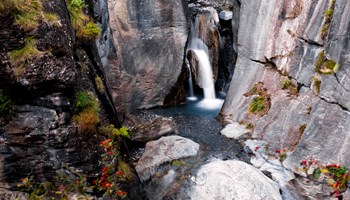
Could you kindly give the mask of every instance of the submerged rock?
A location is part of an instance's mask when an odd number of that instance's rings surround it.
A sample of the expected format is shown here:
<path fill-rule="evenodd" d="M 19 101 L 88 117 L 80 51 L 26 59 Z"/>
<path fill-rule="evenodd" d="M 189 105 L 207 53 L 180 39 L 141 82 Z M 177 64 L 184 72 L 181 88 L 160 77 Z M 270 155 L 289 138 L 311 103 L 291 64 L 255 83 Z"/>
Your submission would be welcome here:
<path fill-rule="evenodd" d="M 224 161 L 218 160 L 202 166 L 197 173 L 192 179 L 195 184 L 190 188 L 188 190 L 186 199 L 191 199 L 195 200 L 200 199 L 205 200 L 218 199 L 233 200 L 231 199 L 240 200 L 252 200 L 261 199 L 278 200 L 282 199 L 277 184 L 272 181 L 257 169 L 252 166 L 240 161 L 228 160 L 230 161 Z"/>
<path fill-rule="evenodd" d="M 141 181 L 145 181 L 149 179 L 153 175 L 157 172 L 157 168 L 161 165 L 175 160 L 189 157 L 198 155 L 199 149 L 199 144 L 196 143 L 189 139 L 178 136 L 166 136 L 168 137 L 163 137 L 158 140 L 146 143 L 146 148 L 144 153 L 139 160 L 135 168 L 141 180 Z"/>

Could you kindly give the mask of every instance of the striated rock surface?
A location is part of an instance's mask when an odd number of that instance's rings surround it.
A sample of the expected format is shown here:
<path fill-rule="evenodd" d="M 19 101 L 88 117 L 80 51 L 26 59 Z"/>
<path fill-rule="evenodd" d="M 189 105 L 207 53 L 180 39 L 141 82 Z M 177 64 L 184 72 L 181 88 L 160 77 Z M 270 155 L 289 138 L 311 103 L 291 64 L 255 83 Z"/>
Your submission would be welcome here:
<path fill-rule="evenodd" d="M 335 1 L 333 14 L 328 21 L 324 14 L 327 9 L 332 9 L 332 1 L 307 1 L 296 0 L 275 2 L 267 1 L 241 1 L 239 34 L 238 39 L 238 59 L 231 85 L 223 107 L 221 111 L 221 118 L 224 123 L 236 122 L 240 121 L 254 126 L 253 138 L 265 140 L 269 144 L 271 153 L 277 149 L 286 148 L 290 155 L 285 162 L 284 166 L 294 171 L 300 160 L 312 157 L 327 162 L 335 162 L 348 166 L 350 155 L 344 150 L 349 148 L 349 103 L 350 93 L 348 88 L 350 81 L 349 72 L 349 24 L 350 2 L 343 0 Z M 265 97 L 268 106 L 263 114 L 257 114 L 253 111 L 256 95 Z M 303 192 L 300 198 L 317 195 L 309 192 Z M 326 67 L 324 63 L 331 60 L 335 65 Z M 257 89 L 258 84 L 261 90 Z"/>
<path fill-rule="evenodd" d="M 216 199 L 222 199 L 229 200 L 233 199 L 240 200 L 263 199 L 268 199 L 275 200 L 282 199 L 277 184 L 272 181 L 257 169 L 243 162 L 234 160 L 224 161 L 219 160 L 217 161 L 213 161 L 201 167 L 193 178 L 194 184 L 186 193 L 186 196 L 180 199 L 201 199 L 205 200 Z"/>
<path fill-rule="evenodd" d="M 184 49 L 187 37 L 187 23 L 185 15 L 186 2 L 182 0 L 152 1 L 116 1 L 108 0 L 110 23 L 115 51 L 109 55 L 109 59 L 105 71 L 113 100 L 117 107 L 118 111 L 128 112 L 140 108 L 148 108 L 163 105 L 165 98 L 177 84 L 182 68 Z M 173 94 L 171 99 L 184 100 L 185 95 L 184 91 L 177 88 L 178 94 Z"/>
<path fill-rule="evenodd" d="M 163 164 L 179 159 L 195 156 L 198 154 L 199 148 L 199 144 L 196 143 L 189 139 L 184 138 L 179 136 L 166 136 L 168 137 L 163 137 L 155 141 L 149 142 L 146 144 L 146 148 L 144 153 L 138 162 L 135 168 L 141 180 L 141 181 L 145 181 L 149 179 L 153 175 L 157 172 L 157 168 L 158 168 Z"/>

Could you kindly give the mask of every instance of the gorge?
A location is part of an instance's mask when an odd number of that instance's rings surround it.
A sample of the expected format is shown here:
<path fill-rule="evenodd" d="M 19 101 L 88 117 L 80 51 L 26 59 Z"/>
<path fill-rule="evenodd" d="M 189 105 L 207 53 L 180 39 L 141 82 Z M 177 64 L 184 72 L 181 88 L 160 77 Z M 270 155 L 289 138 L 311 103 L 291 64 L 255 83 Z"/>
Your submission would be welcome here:
<path fill-rule="evenodd" d="M 346 0 L 331 0 L 313 1 L 301 0 L 261 1 L 238 0 L 42 0 L 3 0 L 0 6 L 0 199 L 42 199 L 49 194 L 56 195 L 56 199 L 250 199 L 350 199 L 348 189 L 348 176 L 350 135 L 350 86 L 349 72 L 350 2 Z"/>

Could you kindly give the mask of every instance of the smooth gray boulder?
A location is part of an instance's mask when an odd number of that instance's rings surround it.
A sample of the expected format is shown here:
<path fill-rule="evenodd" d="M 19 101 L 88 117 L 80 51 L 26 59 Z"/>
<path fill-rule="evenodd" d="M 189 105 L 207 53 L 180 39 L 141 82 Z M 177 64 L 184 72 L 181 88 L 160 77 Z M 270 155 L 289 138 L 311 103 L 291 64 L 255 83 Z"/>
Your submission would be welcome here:
<path fill-rule="evenodd" d="M 226 125 L 224 129 L 222 129 L 220 133 L 228 138 L 232 138 L 237 140 L 238 139 L 245 135 L 250 133 L 252 131 L 248 129 L 243 125 L 238 124 L 240 123 L 234 122 L 233 123 Z"/>
<path fill-rule="evenodd" d="M 178 136 L 166 136 L 168 137 L 163 137 L 155 141 L 148 142 L 146 145 L 145 151 L 137 163 L 135 168 L 141 180 L 141 181 L 145 181 L 149 179 L 153 175 L 157 172 L 157 168 L 161 165 L 171 161 L 179 159 L 186 158 L 197 155 L 199 151 L 199 144 L 196 143 L 189 139 Z"/>
<path fill-rule="evenodd" d="M 280 200 L 282 199 L 277 184 L 267 177 L 257 169 L 252 166 L 240 161 L 230 160 L 226 161 L 217 160 L 202 166 L 192 180 L 196 183 L 189 189 L 188 199 L 199 200 L 197 199 L 206 200 L 218 199 L 231 200 L 233 199 L 238 200 L 255 200 L 259 199 Z"/>

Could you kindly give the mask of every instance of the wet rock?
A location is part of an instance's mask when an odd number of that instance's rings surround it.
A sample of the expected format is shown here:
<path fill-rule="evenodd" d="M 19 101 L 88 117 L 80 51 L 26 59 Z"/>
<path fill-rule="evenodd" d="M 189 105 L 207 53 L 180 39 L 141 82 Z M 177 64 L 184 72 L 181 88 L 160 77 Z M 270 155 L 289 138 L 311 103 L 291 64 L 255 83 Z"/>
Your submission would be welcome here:
<path fill-rule="evenodd" d="M 232 138 L 237 140 L 247 134 L 251 133 L 251 130 L 247 129 L 244 125 L 240 125 L 239 123 L 235 122 L 232 123 L 225 126 L 225 127 L 220 133 L 228 138 Z"/>
<path fill-rule="evenodd" d="M 129 112 L 139 108 L 148 108 L 163 105 L 165 98 L 170 92 L 171 88 L 175 86 L 182 70 L 183 56 L 184 49 L 187 37 L 187 23 L 184 10 L 187 6 L 187 2 L 182 0 L 152 1 L 129 1 L 125 0 L 117 2 L 110 0 L 108 2 L 111 31 L 113 35 L 113 46 L 116 49 L 109 54 L 107 64 L 105 71 L 112 97 L 118 111 L 123 112 Z"/>
<path fill-rule="evenodd" d="M 197 173 L 192 179 L 194 183 L 192 187 L 188 189 L 187 197 L 186 199 L 233 199 L 241 200 L 260 199 L 282 199 L 277 184 L 268 178 L 261 172 L 257 169 L 243 162 L 231 160 L 225 161 L 218 160 L 209 163 L 202 166 Z"/>
<path fill-rule="evenodd" d="M 133 141 L 147 142 L 153 140 L 157 139 L 162 136 L 172 134 L 177 134 L 177 130 L 176 125 L 173 119 L 169 118 L 160 117 L 155 119 L 148 123 L 137 126 L 132 129 L 133 135 L 131 139 Z"/>
<path fill-rule="evenodd" d="M 231 20 L 233 15 L 232 11 L 221 11 L 219 14 L 219 18 L 223 20 Z"/>
<path fill-rule="evenodd" d="M 153 175 L 157 172 L 157 168 L 161 165 L 174 160 L 195 156 L 198 154 L 199 148 L 199 144 L 194 142 L 189 139 L 178 136 L 166 136 L 168 137 L 163 137 L 155 141 L 149 142 L 146 145 L 145 152 L 139 160 L 135 168 L 141 180 L 141 181 L 145 181 L 149 179 Z"/>

